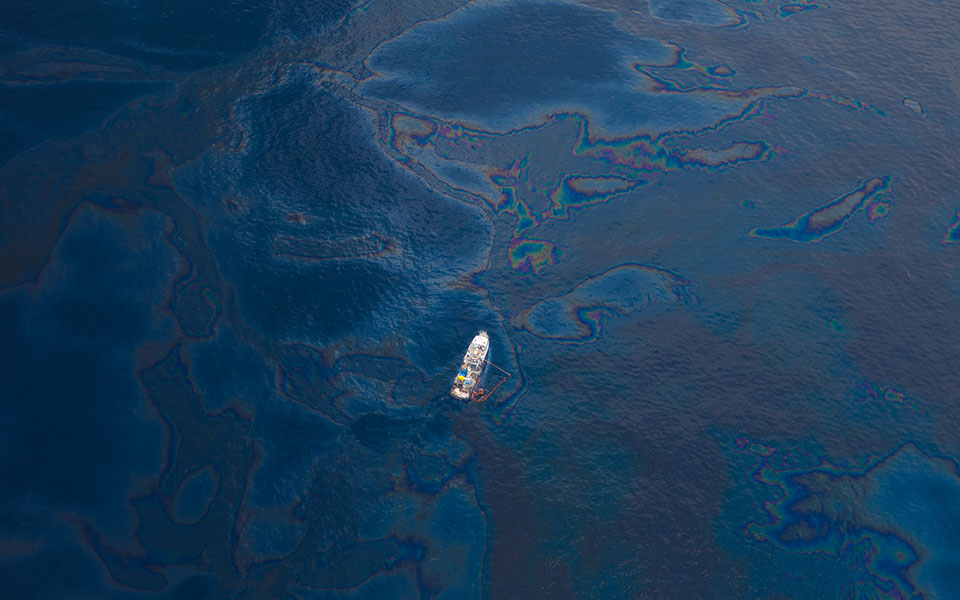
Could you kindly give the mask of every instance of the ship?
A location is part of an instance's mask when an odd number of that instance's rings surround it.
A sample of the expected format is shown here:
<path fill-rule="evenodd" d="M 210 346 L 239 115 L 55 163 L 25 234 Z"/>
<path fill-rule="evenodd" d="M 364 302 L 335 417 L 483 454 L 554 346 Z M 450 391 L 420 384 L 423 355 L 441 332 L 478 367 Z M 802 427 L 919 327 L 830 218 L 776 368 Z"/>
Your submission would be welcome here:
<path fill-rule="evenodd" d="M 486 331 L 480 331 L 473 339 L 468 348 L 450 393 L 455 397 L 462 400 L 469 399 L 474 391 L 478 386 L 489 348 L 489 338 Z"/>

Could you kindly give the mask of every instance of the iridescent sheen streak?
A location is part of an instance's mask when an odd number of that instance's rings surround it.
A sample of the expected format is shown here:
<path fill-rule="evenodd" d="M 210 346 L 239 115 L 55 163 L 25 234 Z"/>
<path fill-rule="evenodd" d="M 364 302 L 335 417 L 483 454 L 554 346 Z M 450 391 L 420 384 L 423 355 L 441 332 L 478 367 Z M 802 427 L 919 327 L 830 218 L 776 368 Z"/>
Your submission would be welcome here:
<path fill-rule="evenodd" d="M 702 131 L 676 131 L 655 136 L 644 134 L 622 139 L 593 138 L 589 132 L 589 121 L 584 115 L 565 113 L 552 115 L 542 123 L 502 134 L 476 130 L 430 117 L 415 116 L 405 110 L 402 118 L 394 118 L 394 109 L 377 108 L 381 125 L 380 139 L 386 152 L 400 164 L 423 177 L 428 184 L 442 192 L 472 204 L 482 203 L 495 212 L 515 213 L 519 219 L 518 232 L 536 226 L 538 217 L 520 200 L 514 190 L 520 181 L 525 181 L 528 155 L 522 156 L 506 167 L 485 166 L 479 155 L 485 144 L 496 138 L 536 129 L 559 120 L 575 119 L 580 132 L 572 148 L 572 156 L 602 161 L 615 170 L 609 176 L 633 179 L 646 172 L 672 172 L 694 168 L 720 168 L 734 166 L 745 161 L 763 161 L 773 156 L 772 151 L 762 142 L 737 142 L 726 149 L 712 150 L 696 147 L 689 148 L 673 147 L 670 143 L 673 139 L 686 138 L 721 129 L 732 123 L 755 117 L 761 107 L 755 102 L 748 102 L 746 108 L 721 120 Z M 496 202 L 474 191 L 458 188 L 445 181 L 412 156 L 411 148 L 423 149 L 430 148 L 437 154 L 440 141 L 466 150 L 478 157 L 474 167 L 485 171 L 490 181 L 500 188 L 505 197 Z M 751 100 L 766 95 L 766 90 L 756 90 L 749 92 L 730 92 L 730 98 Z M 721 66 L 720 73 L 726 73 L 729 67 Z M 802 95 L 802 91 L 794 89 L 793 94 Z"/>
<path fill-rule="evenodd" d="M 697 299 L 691 288 L 696 284 L 679 275 L 653 266 L 627 262 L 587 278 L 566 293 L 539 301 L 531 306 L 515 319 L 514 326 L 544 340 L 577 345 L 592 343 L 600 338 L 605 318 L 635 315 L 654 305 L 666 306 L 695 303 Z"/>
<path fill-rule="evenodd" d="M 785 19 L 803 12 L 810 11 L 826 7 L 826 5 L 818 4 L 810 2 L 791 2 L 781 5 L 778 9 L 777 13 L 779 18 Z"/>
<path fill-rule="evenodd" d="M 925 110 L 922 105 L 918 100 L 908 97 L 904 97 L 901 102 L 904 107 L 923 117 L 927 116 L 926 115 Z"/>
<path fill-rule="evenodd" d="M 892 201 L 889 196 L 884 195 L 870 201 L 865 208 L 865 212 L 869 223 L 872 225 L 881 219 L 889 215 L 892 208 Z"/>
<path fill-rule="evenodd" d="M 886 116 L 885 112 L 865 102 L 853 98 L 816 92 L 808 92 L 809 97 L 814 99 L 832 103 L 845 107 L 859 110 L 872 112 L 880 116 Z"/>
<path fill-rule="evenodd" d="M 807 90 L 798 87 L 780 86 L 767 86 L 748 88 L 736 90 L 716 85 L 685 86 L 679 82 L 654 74 L 651 69 L 636 65 L 636 70 L 648 78 L 653 92 L 665 94 L 686 94 L 709 95 L 732 101 L 744 100 L 748 101 L 763 98 L 794 99 L 801 98 L 808 94 Z"/>
<path fill-rule="evenodd" d="M 351 101 L 378 114 L 381 146 L 388 155 L 439 192 L 472 205 L 478 205 L 496 215 L 508 215 L 515 218 L 514 234 L 506 257 L 512 268 L 524 274 L 537 274 L 560 258 L 555 243 L 526 237 L 525 233 L 550 219 L 569 220 L 577 210 L 598 205 L 643 185 L 649 172 L 667 173 L 693 169 L 719 170 L 750 162 L 767 161 L 778 152 L 761 141 L 738 141 L 719 149 L 682 145 L 678 143 L 755 117 L 763 112 L 764 102 L 773 99 L 812 98 L 864 110 L 873 108 L 857 100 L 822 94 L 795 87 L 761 87 L 734 90 L 718 85 L 685 86 L 659 75 L 655 70 L 688 71 L 711 79 L 726 78 L 736 74 L 728 65 L 704 66 L 688 59 L 684 47 L 674 43 L 674 56 L 665 64 L 633 65 L 650 80 L 651 93 L 705 94 L 741 105 L 741 109 L 698 131 L 672 131 L 655 136 L 643 133 L 622 139 L 606 139 L 589 135 L 589 118 L 580 114 L 557 113 L 540 123 L 506 133 L 487 132 L 424 115 L 374 99 L 362 98 L 334 83 L 324 83 L 343 92 Z M 566 119 L 575 119 L 579 133 L 571 151 L 573 157 L 604 163 L 612 171 L 608 175 L 591 177 L 612 182 L 615 190 L 577 188 L 577 182 L 587 182 L 587 177 L 574 173 L 561 174 L 555 187 L 547 192 L 549 206 L 538 213 L 524 198 L 520 190 L 529 188 L 529 152 L 505 167 L 484 164 L 484 148 L 494 140 L 545 126 Z M 499 189 L 499 199 L 494 199 L 489 191 L 455 184 L 445 176 L 444 160 L 482 172 L 493 189 Z M 873 223 L 889 211 L 889 204 L 879 203 L 868 208 L 868 217 Z M 451 159 L 453 149 L 459 158 Z"/>
<path fill-rule="evenodd" d="M 672 132 L 658 136 L 641 135 L 630 138 L 609 140 L 600 138 L 590 139 L 587 120 L 581 120 L 580 135 L 573 149 L 574 155 L 602 162 L 613 168 L 617 176 L 628 179 L 640 179 L 642 175 L 653 172 L 667 173 L 693 169 L 718 169 L 732 167 L 744 162 L 766 160 L 774 155 L 764 142 L 737 142 L 721 150 L 708 150 L 700 147 L 686 148 L 674 148 L 668 143 L 681 133 Z M 743 118 L 754 115 L 752 110 L 737 116 Z"/>
<path fill-rule="evenodd" d="M 834 319 L 830 321 L 830 327 L 835 333 L 840 334 L 844 333 L 845 327 L 843 323 L 838 320 Z"/>
<path fill-rule="evenodd" d="M 770 544 L 788 554 L 827 557 L 850 567 L 853 585 L 866 585 L 871 592 L 882 597 L 906 599 L 919 597 L 921 591 L 935 595 L 946 591 L 950 578 L 940 577 L 949 559 L 942 554 L 951 542 L 941 531 L 952 526 L 950 503 L 960 497 L 960 480 L 955 460 L 926 454 L 910 441 L 885 456 L 868 460 L 861 464 L 840 465 L 821 459 L 812 467 L 785 466 L 789 461 L 780 458 L 776 449 L 741 437 L 735 440 L 739 450 L 756 458 L 752 479 L 777 490 L 775 499 L 762 503 L 767 520 L 748 522 L 738 530 L 748 540 Z M 935 489 L 946 504 L 933 511 L 927 505 L 912 504 L 908 489 L 923 495 L 927 487 Z"/>
<path fill-rule="evenodd" d="M 541 216 L 535 213 L 528 204 L 521 199 L 519 192 L 520 185 L 528 183 L 529 179 L 528 168 L 529 154 L 525 154 L 503 169 L 488 169 L 486 174 L 490 181 L 500 189 L 501 196 L 493 211 L 499 214 L 513 215 L 516 219 L 515 235 L 519 235 L 523 231 L 536 227 L 541 223 Z"/>
<path fill-rule="evenodd" d="M 470 205 L 482 205 L 490 202 L 484 196 L 455 186 L 438 175 L 414 156 L 412 150 L 416 149 L 420 151 L 431 148 L 440 124 L 439 120 L 418 115 L 390 103 L 360 97 L 343 85 L 334 80 L 322 80 L 320 86 L 342 96 L 355 105 L 363 108 L 376 115 L 378 127 L 377 140 L 379 146 L 385 154 L 400 166 L 410 171 L 430 187 L 447 196 Z M 326 70 L 322 70 L 322 76 L 327 77 L 332 74 Z"/>
<path fill-rule="evenodd" d="M 633 180 L 616 176 L 561 175 L 558 184 L 546 191 L 550 204 L 537 214 L 520 196 L 519 189 L 524 184 L 528 184 L 528 164 L 529 155 L 525 155 L 503 170 L 489 170 L 487 174 L 492 182 L 501 187 L 502 196 L 496 210 L 498 214 L 513 215 L 516 219 L 515 232 L 507 251 L 508 261 L 513 269 L 523 274 L 538 274 L 545 268 L 558 262 L 562 254 L 555 243 L 547 240 L 526 237 L 525 232 L 538 226 L 548 220 L 569 220 L 573 213 L 584 208 L 604 203 L 621 196 L 645 184 L 643 180 Z"/>
<path fill-rule="evenodd" d="M 960 207 L 955 212 L 954 219 L 948 226 L 942 241 L 943 244 L 952 244 L 960 242 Z"/>
<path fill-rule="evenodd" d="M 544 211 L 541 222 L 548 219 L 563 220 L 569 220 L 574 212 L 593 205 L 604 203 L 621 196 L 646 184 L 645 180 L 634 180 L 616 176 L 601 177 L 597 176 L 593 177 L 574 175 L 562 175 L 557 185 L 548 191 L 550 206 Z"/>
<path fill-rule="evenodd" d="M 727 100 L 792 99 L 809 98 L 859 110 L 871 111 L 881 116 L 885 116 L 884 112 L 862 101 L 852 98 L 828 94 L 794 86 L 761 86 L 736 90 L 720 85 L 684 85 L 677 81 L 669 79 L 658 71 L 673 72 L 692 72 L 714 79 L 718 77 L 728 77 L 737 73 L 727 65 L 717 65 L 706 67 L 687 58 L 685 48 L 673 42 L 668 42 L 674 49 L 674 56 L 671 61 L 662 64 L 648 63 L 634 63 L 634 69 L 648 78 L 653 93 L 708 94 Z"/>
<path fill-rule="evenodd" d="M 553 115 L 543 123 L 523 129 L 535 129 L 557 119 L 576 118 L 580 128 L 580 135 L 573 148 L 573 156 L 600 159 L 635 175 L 644 171 L 668 172 L 699 166 L 717 167 L 735 165 L 746 160 L 763 160 L 771 156 L 765 151 L 743 152 L 744 147 L 749 144 L 758 149 L 766 146 L 761 142 L 739 142 L 730 147 L 730 156 L 723 157 L 724 151 L 715 151 L 716 157 L 702 163 L 696 159 L 702 149 L 669 148 L 666 142 L 718 130 L 732 123 L 758 116 L 762 107 L 756 101 L 766 98 L 786 99 L 808 97 L 837 103 L 847 106 L 864 109 L 873 108 L 859 101 L 816 93 L 793 87 L 760 87 L 737 91 L 715 86 L 705 86 L 686 88 L 656 76 L 637 65 L 637 69 L 656 82 L 657 92 L 668 93 L 708 93 L 731 100 L 748 101 L 744 109 L 723 119 L 701 131 L 676 131 L 654 136 L 643 134 L 621 139 L 592 138 L 589 133 L 589 121 L 584 115 L 564 113 Z M 388 110 L 381 115 L 381 122 L 388 122 L 382 137 L 392 151 L 388 153 L 407 167 L 411 161 L 403 150 L 413 143 L 419 146 L 434 145 L 439 138 L 476 150 L 481 149 L 484 143 L 498 136 L 494 133 L 468 129 L 463 126 L 405 113 L 402 119 L 394 118 Z M 706 72 L 712 69 L 726 77 L 733 71 L 723 64 L 707 69 L 686 61 L 683 49 L 678 47 L 673 65 L 653 65 L 657 67 L 674 66 Z M 503 169 L 493 169 L 490 176 L 502 179 L 516 177 L 521 166 L 516 164 Z M 517 134 L 520 130 L 501 135 Z"/>
<path fill-rule="evenodd" d="M 772 151 L 762 143 L 738 142 L 723 150 L 710 150 L 702 148 L 672 149 L 667 147 L 664 136 L 656 139 L 643 135 L 636 138 L 611 142 L 602 139 L 590 140 L 587 121 L 583 116 L 573 115 L 579 124 L 579 135 L 572 151 L 574 156 L 603 162 L 618 174 L 603 176 L 588 176 L 570 173 L 561 175 L 557 184 L 546 191 L 549 203 L 543 211 L 536 212 L 521 198 L 520 189 L 529 183 L 528 170 L 529 155 L 525 155 L 503 169 L 488 169 L 487 175 L 492 183 L 500 187 L 501 197 L 495 213 L 515 216 L 516 220 L 514 239 L 508 252 L 508 259 L 514 269 L 519 269 L 530 250 L 530 245 L 521 239 L 523 233 L 549 220 L 569 220 L 576 211 L 602 204 L 636 190 L 647 183 L 640 175 L 651 172 L 668 172 L 686 169 L 721 168 L 732 166 L 742 162 L 764 160 L 772 156 Z M 525 263 L 524 273 L 538 273 L 543 267 L 556 261 L 557 253 L 542 246 L 537 249 L 543 259 L 538 263 Z"/>
<path fill-rule="evenodd" d="M 548 240 L 518 237 L 512 240 L 507 251 L 507 255 L 511 268 L 523 274 L 538 274 L 550 265 L 554 265 L 560 260 L 562 253 L 555 243 Z"/>
<path fill-rule="evenodd" d="M 919 403 L 897 387 L 890 385 L 885 386 L 876 384 L 869 381 L 865 380 L 859 382 L 855 385 L 855 389 L 864 401 L 872 401 L 876 402 L 880 401 L 901 404 L 908 404 L 917 411 L 923 411 Z"/>
<path fill-rule="evenodd" d="M 634 66 L 638 71 L 642 67 L 657 69 L 669 69 L 673 71 L 688 71 L 712 78 L 724 78 L 736 75 L 736 71 L 729 66 L 724 64 L 720 64 L 711 66 L 705 66 L 688 58 L 686 48 L 675 42 L 666 42 L 666 44 L 672 48 L 673 52 L 673 56 L 670 61 L 663 63 L 635 63 Z"/>
<path fill-rule="evenodd" d="M 877 202 L 868 213 L 868 219 L 871 224 L 889 212 L 889 200 L 877 200 L 880 195 L 889 192 L 893 177 L 889 175 L 868 180 L 859 184 L 857 188 L 838 197 L 829 203 L 801 216 L 779 227 L 751 229 L 747 235 L 752 238 L 775 239 L 784 239 L 799 243 L 818 243 L 842 230 L 852 216 Z"/>

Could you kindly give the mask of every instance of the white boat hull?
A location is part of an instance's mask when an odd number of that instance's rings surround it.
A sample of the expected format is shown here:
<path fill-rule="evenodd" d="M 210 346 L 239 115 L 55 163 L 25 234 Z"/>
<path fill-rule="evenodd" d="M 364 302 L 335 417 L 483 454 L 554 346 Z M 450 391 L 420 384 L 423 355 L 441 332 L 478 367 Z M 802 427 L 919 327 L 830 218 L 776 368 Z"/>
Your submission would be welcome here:
<path fill-rule="evenodd" d="M 469 399 L 473 391 L 479 386 L 479 382 L 489 349 L 489 337 L 485 331 L 480 331 L 473 339 L 465 355 L 451 391 L 451 395 L 462 400 Z"/>

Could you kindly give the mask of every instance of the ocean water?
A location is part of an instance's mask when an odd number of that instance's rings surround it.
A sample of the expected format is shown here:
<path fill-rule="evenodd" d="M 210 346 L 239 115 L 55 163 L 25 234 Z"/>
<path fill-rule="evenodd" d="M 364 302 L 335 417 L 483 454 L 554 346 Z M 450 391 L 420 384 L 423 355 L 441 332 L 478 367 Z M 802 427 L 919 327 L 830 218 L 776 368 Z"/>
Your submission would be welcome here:
<path fill-rule="evenodd" d="M 135 2 L 111 1 L 0 5 L 0 597 L 20 599 L 530 599 L 960 599 L 960 128 L 960 7 L 953 1 L 673 0 L 504 0 Z M 466 346 L 480 328 L 491 333 L 491 361 L 511 374 L 488 401 L 460 403 L 447 394 Z M 489 368 L 483 386 L 501 381 Z"/>

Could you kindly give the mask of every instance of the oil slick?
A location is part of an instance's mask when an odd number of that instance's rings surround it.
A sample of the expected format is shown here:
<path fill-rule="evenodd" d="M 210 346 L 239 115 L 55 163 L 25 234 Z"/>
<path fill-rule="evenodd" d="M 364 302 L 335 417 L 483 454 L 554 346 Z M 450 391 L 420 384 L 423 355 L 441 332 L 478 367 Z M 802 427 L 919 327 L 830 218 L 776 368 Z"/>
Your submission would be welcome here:
<path fill-rule="evenodd" d="M 854 214 L 862 210 L 867 211 L 868 221 L 872 224 L 889 213 L 891 202 L 881 197 L 889 192 L 893 176 L 889 175 L 868 180 L 859 184 L 855 189 L 840 196 L 830 202 L 779 227 L 757 228 L 751 229 L 747 235 L 752 238 L 773 239 L 782 239 L 800 243 L 818 243 L 842 230 Z"/>
<path fill-rule="evenodd" d="M 520 328 L 541 339 L 558 342 L 581 344 L 593 342 L 600 338 L 604 318 L 616 316 L 626 317 L 638 314 L 655 305 L 666 307 L 673 305 L 694 303 L 698 300 L 692 290 L 694 283 L 677 274 L 648 265 L 628 263 L 612 268 L 584 280 L 566 293 L 539 301 L 520 315 L 518 324 Z"/>

